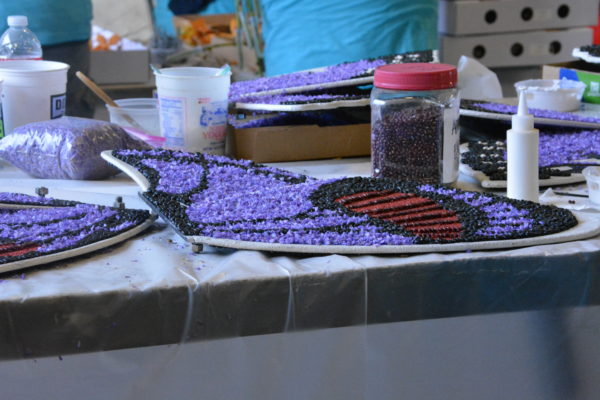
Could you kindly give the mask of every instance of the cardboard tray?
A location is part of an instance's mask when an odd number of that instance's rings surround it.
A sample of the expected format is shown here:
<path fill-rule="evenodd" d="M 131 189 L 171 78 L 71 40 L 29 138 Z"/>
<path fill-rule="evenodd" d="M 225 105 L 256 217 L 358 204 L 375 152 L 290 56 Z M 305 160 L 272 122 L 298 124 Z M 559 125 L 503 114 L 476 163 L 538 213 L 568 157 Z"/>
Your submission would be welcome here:
<path fill-rule="evenodd" d="M 232 153 L 234 157 L 252 160 L 259 163 L 272 162 L 295 161 L 347 157 L 364 156 L 370 156 L 370 123 L 333 126 L 304 125 L 290 126 L 281 126 L 239 129 L 233 129 L 230 137 L 232 144 Z"/>

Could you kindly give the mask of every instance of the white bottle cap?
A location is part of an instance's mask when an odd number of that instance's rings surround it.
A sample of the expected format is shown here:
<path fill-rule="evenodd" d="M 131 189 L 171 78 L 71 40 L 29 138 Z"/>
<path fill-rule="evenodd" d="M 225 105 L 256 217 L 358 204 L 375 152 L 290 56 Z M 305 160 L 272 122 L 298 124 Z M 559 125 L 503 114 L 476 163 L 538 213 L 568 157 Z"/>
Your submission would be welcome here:
<path fill-rule="evenodd" d="M 28 26 L 28 20 L 27 16 L 19 15 L 13 15 L 7 17 L 7 22 L 8 26 L 13 27 L 15 26 L 18 27 Z"/>

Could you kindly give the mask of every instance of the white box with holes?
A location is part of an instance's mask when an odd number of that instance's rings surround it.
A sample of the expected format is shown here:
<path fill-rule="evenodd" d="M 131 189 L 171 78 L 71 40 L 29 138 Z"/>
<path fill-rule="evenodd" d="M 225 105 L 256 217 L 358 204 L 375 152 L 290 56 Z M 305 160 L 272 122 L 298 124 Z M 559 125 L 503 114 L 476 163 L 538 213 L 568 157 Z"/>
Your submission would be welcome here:
<path fill-rule="evenodd" d="M 575 59 L 570 55 L 573 48 L 592 43 L 592 28 L 573 28 L 558 30 L 545 30 L 515 33 L 486 35 L 458 36 L 440 35 L 440 53 L 442 62 L 456 65 L 461 54 L 475 59 L 488 67 L 527 66 L 555 63 L 569 61 Z"/>
<path fill-rule="evenodd" d="M 597 25 L 598 19 L 598 0 L 485 0 L 481 1 L 465 0 L 456 1 L 440 0 L 439 5 L 438 32 L 453 35 L 462 35 L 547 29 L 581 27 Z"/>

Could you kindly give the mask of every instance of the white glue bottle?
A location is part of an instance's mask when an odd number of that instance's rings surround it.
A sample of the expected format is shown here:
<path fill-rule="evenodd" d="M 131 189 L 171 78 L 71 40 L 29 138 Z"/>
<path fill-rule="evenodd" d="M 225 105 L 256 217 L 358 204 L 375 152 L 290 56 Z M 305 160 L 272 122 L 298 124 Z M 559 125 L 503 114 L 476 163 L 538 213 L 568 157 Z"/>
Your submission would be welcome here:
<path fill-rule="evenodd" d="M 526 200 L 538 202 L 539 198 L 539 166 L 538 162 L 539 152 L 539 131 L 534 128 L 534 117 L 528 113 L 525 91 L 520 91 L 519 102 L 517 114 L 512 116 L 512 128 L 507 131 L 507 196 L 513 199 Z"/>

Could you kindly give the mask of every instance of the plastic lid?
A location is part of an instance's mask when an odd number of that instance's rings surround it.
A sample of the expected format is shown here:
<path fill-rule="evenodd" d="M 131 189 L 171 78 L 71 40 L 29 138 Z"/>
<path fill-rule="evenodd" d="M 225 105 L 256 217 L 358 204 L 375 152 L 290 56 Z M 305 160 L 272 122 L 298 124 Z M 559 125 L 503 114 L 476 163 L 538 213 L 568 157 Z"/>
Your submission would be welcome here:
<path fill-rule="evenodd" d="M 447 64 L 431 63 L 405 63 L 403 64 L 390 64 L 379 67 L 375 70 L 374 77 L 374 83 L 376 87 L 388 89 L 405 90 L 435 90 L 451 88 L 455 87 L 457 82 L 457 71 L 455 66 Z"/>
<path fill-rule="evenodd" d="M 28 26 L 28 20 L 27 16 L 19 15 L 13 15 L 7 17 L 7 22 L 8 26 Z"/>

